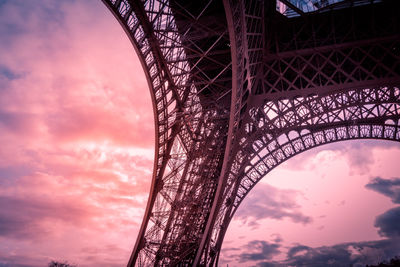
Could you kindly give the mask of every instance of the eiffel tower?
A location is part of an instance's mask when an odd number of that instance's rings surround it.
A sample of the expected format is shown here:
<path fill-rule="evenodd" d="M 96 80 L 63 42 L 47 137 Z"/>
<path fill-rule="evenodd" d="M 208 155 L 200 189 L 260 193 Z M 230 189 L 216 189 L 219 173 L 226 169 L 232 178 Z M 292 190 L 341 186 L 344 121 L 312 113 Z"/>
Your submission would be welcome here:
<path fill-rule="evenodd" d="M 216 266 L 224 236 L 231 220 L 242 201 L 255 185 L 274 168 L 297 154 L 324 144 L 351 139 L 379 139 L 400 141 L 400 1 L 392 0 L 119 0 L 102 0 L 119 22 L 129 37 L 140 59 L 148 81 L 154 110 L 156 137 L 156 150 L 151 189 L 142 225 L 128 266 Z"/>

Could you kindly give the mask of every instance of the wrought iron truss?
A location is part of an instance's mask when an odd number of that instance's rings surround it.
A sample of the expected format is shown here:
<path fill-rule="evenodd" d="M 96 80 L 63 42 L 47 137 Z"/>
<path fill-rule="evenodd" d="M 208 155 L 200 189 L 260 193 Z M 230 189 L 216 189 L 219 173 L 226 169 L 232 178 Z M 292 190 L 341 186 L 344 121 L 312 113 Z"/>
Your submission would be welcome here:
<path fill-rule="evenodd" d="M 128 266 L 210 266 L 218 264 L 219 251 L 229 223 L 243 199 L 268 172 L 286 160 L 304 151 L 320 145 L 344 140 L 370 138 L 400 141 L 400 44 L 399 1 L 355 0 L 283 0 L 271 1 L 249 0 L 207 0 L 195 1 L 173 0 L 102 0 L 119 21 L 134 45 L 146 74 L 152 98 L 155 119 L 156 141 L 155 163 L 150 195 L 137 241 Z"/>

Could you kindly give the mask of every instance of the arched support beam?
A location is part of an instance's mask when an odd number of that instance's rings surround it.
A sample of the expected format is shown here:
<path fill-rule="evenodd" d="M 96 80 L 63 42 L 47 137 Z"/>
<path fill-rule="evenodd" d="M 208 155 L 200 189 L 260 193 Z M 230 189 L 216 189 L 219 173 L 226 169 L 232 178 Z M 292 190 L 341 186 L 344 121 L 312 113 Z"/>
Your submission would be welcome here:
<path fill-rule="evenodd" d="M 296 18 L 288 18 L 276 12 L 276 1 L 245 0 L 241 1 L 227 0 L 222 1 L 210 0 L 193 2 L 182 0 L 102 0 L 118 20 L 134 45 L 146 74 L 153 102 L 156 131 L 156 153 L 151 191 L 144 218 L 129 265 L 147 266 L 152 265 L 207 266 L 218 265 L 218 256 L 226 230 L 233 215 L 243 199 L 259 180 L 273 168 L 294 155 L 321 144 L 351 139 L 370 138 L 399 140 L 399 101 L 400 63 L 398 26 L 397 1 L 383 1 L 376 5 L 351 6 L 345 6 L 325 12 L 312 12 Z"/>
<path fill-rule="evenodd" d="M 326 143 L 321 132 L 315 134 L 320 138 L 319 143 L 314 143 L 313 139 L 315 138 L 312 132 L 293 141 L 309 143 L 309 147 L 303 146 L 304 150 L 301 150 L 298 145 L 298 153 L 291 154 L 287 157 L 282 158 L 279 162 L 274 161 L 272 162 L 260 162 L 255 166 L 250 167 L 241 179 L 241 182 L 238 189 L 238 195 L 233 204 L 233 208 L 230 214 L 226 217 L 227 225 L 225 226 L 221 226 L 220 236 L 224 237 L 228 228 L 228 225 L 234 216 L 243 200 L 257 184 L 261 179 L 267 175 L 270 171 L 291 158 L 301 153 L 316 147 L 337 142 L 351 140 L 362 140 L 369 139 L 400 142 L 400 124 L 395 125 L 391 124 L 385 124 L 383 125 L 376 124 L 372 125 L 358 125 L 345 127 L 331 128 L 323 131 L 331 134 L 331 140 L 325 139 Z M 339 139 L 332 138 L 335 133 L 338 133 Z M 371 128 L 373 133 L 372 136 L 367 134 L 367 132 L 371 132 Z M 219 253 L 215 256 L 219 258 Z M 361 132 L 360 136 L 356 133 Z M 217 258 L 215 262 L 219 262 Z M 347 135 L 342 133 L 347 132 Z M 220 252 L 221 247 L 219 247 Z"/>
<path fill-rule="evenodd" d="M 147 78 L 152 98 L 155 121 L 156 137 L 156 147 L 155 160 L 151 190 L 144 217 L 135 246 L 129 262 L 128 266 L 171 265 L 191 265 L 199 242 L 203 233 L 217 185 L 217 179 L 223 160 L 229 114 L 230 84 L 231 69 L 230 52 L 227 48 L 227 32 L 224 23 L 225 18 L 212 15 L 221 10 L 222 4 L 216 1 L 201 2 L 196 5 L 187 5 L 187 1 L 152 0 L 148 1 L 130 0 L 102 0 L 118 20 L 133 44 L 141 62 Z"/>
<path fill-rule="evenodd" d="M 224 218 L 218 226 L 218 241 L 216 247 L 218 252 L 221 248 L 224 235 L 233 216 L 245 197 L 259 181 L 273 169 L 292 157 L 312 148 L 322 145 L 340 141 L 358 139 L 376 139 L 400 141 L 400 89 L 396 87 L 377 87 L 379 88 L 350 90 L 342 92 L 333 93 L 323 96 L 310 96 L 305 98 L 288 100 L 265 101 L 260 107 L 251 109 L 241 139 L 241 144 L 237 154 L 237 160 L 241 164 L 232 164 L 230 174 L 232 183 L 226 183 L 226 191 L 223 198 L 225 206 L 224 213 L 219 215 Z"/>
<path fill-rule="evenodd" d="M 256 67 L 262 65 L 263 45 L 263 27 L 264 5 L 262 1 L 255 0 L 241 1 L 235 1 L 223 0 L 229 33 L 232 61 L 232 92 L 228 135 L 225 149 L 224 160 L 220 174 L 217 189 L 204 234 L 197 252 L 193 266 L 212 266 L 217 263 L 215 262 L 216 256 L 219 252 L 218 241 L 216 234 L 220 230 L 215 228 L 219 225 L 221 210 L 226 207 L 224 206 L 226 186 L 229 181 L 229 172 L 231 168 L 233 160 L 235 159 L 234 148 L 238 146 L 238 137 L 242 123 L 246 102 L 245 95 L 249 95 L 257 78 L 260 74 L 260 68 Z M 249 40 L 253 41 L 253 47 L 248 47 Z"/>

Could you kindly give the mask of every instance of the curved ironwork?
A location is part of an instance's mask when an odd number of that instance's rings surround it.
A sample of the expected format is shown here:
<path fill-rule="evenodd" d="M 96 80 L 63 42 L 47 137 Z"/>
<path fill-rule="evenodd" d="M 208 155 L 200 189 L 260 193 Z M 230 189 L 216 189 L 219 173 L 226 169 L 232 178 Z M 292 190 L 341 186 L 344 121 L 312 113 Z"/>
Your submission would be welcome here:
<path fill-rule="evenodd" d="M 400 141 L 400 33 L 400 20 L 396 12 L 399 2 L 373 0 L 313 1 L 311 10 L 305 9 L 310 1 L 208 0 L 197 1 L 171 0 L 102 0 L 115 16 L 133 43 L 145 71 L 152 97 L 156 132 L 156 153 L 151 190 L 142 225 L 128 266 L 212 266 L 218 264 L 219 252 L 229 223 L 243 199 L 263 176 L 281 163 L 304 151 L 320 145 L 344 140 L 370 138 Z M 286 6 L 285 13 L 280 9 L 282 4 Z"/>
<path fill-rule="evenodd" d="M 223 159 L 230 108 L 230 87 L 231 67 L 229 43 L 225 19 L 212 15 L 223 9 L 222 5 L 212 1 L 188 5 L 183 1 L 164 1 L 102 0 L 118 20 L 132 41 L 141 61 L 148 80 L 153 102 L 156 128 L 156 155 L 151 190 L 144 218 L 129 266 L 136 264 L 141 266 L 187 264 L 192 263 L 207 220 L 208 214 L 217 185 L 217 180 Z"/>
<path fill-rule="evenodd" d="M 272 169 L 287 159 L 303 151 L 324 143 L 357 138 L 370 138 L 399 140 L 397 133 L 399 122 L 399 88 L 399 70 L 400 55 L 396 52 L 400 41 L 396 28 L 399 22 L 395 19 L 384 31 L 378 31 L 386 22 L 377 15 L 395 18 L 393 13 L 387 12 L 387 6 L 383 5 L 358 7 L 357 13 L 351 9 L 337 11 L 326 14 L 314 14 L 305 18 L 283 19 L 271 11 L 275 7 L 253 8 L 259 1 L 229 1 L 230 9 L 235 15 L 234 26 L 231 33 L 236 41 L 236 49 L 245 48 L 249 55 L 256 55 L 256 50 L 250 47 L 260 47 L 260 43 L 254 36 L 262 35 L 265 39 L 262 62 L 253 59 L 253 79 L 244 83 L 240 79 L 250 71 L 236 64 L 238 76 L 233 76 L 233 83 L 237 82 L 239 88 L 244 84 L 251 83 L 250 93 L 242 95 L 241 116 L 237 123 L 244 125 L 235 136 L 237 141 L 230 155 L 230 167 L 225 176 L 224 192 L 220 198 L 218 213 L 211 238 L 215 241 L 214 250 L 219 253 L 224 236 L 231 219 L 242 200 L 260 179 Z M 361 25 L 351 25 L 350 21 L 371 14 L 372 10 L 376 12 L 369 27 L 357 30 Z M 264 10 L 264 28 L 254 27 L 254 20 L 259 14 L 259 10 Z M 344 29 L 337 28 L 343 23 L 351 26 Z M 216 264 L 219 255 L 208 261 Z M 365 38 L 366 31 L 370 31 L 369 38 Z"/>
<path fill-rule="evenodd" d="M 362 89 L 335 93 L 323 97 L 311 96 L 305 99 L 267 101 L 260 107 L 250 110 L 251 121 L 245 125 L 245 134 L 240 141 L 240 147 L 236 152 L 235 160 L 241 163 L 232 165 L 229 182 L 225 185 L 224 208 L 220 209 L 220 224 L 216 227 L 215 234 L 220 241 L 216 244 L 216 252 L 220 249 L 224 235 L 231 220 L 242 201 L 255 185 L 273 169 L 290 158 L 307 150 L 321 145 L 340 141 L 356 139 L 378 139 L 396 141 L 400 141 L 400 90 L 396 87 L 384 87 L 375 89 Z"/>

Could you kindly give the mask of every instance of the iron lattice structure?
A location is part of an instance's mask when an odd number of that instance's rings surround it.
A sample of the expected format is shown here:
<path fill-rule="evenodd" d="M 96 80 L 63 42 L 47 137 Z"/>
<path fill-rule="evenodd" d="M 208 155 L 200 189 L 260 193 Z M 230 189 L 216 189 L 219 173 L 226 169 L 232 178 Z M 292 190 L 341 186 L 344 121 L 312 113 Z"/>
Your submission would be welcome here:
<path fill-rule="evenodd" d="M 344 140 L 369 138 L 400 141 L 400 20 L 398 15 L 400 1 L 391 0 L 264 0 L 207 0 L 195 1 L 173 0 L 102 0 L 119 21 L 134 45 L 146 74 L 152 97 L 157 137 L 154 170 L 150 195 L 140 232 L 128 266 L 217 266 L 221 245 L 229 223 L 244 197 L 268 172 L 286 160 L 304 151 L 320 145 Z"/>

